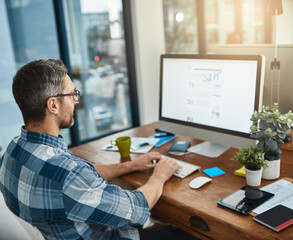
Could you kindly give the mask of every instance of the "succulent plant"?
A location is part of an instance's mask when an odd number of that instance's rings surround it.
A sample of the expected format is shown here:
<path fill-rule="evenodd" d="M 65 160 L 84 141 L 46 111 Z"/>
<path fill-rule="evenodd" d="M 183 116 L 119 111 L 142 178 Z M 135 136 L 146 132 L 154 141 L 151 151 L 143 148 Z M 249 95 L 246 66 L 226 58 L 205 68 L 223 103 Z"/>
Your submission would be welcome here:
<path fill-rule="evenodd" d="M 236 153 L 233 159 L 234 160 L 239 162 L 244 165 L 247 169 L 252 170 L 258 170 L 262 168 L 263 167 L 267 167 L 266 163 L 265 162 L 264 154 L 263 150 L 258 150 L 256 146 L 251 146 L 247 148 L 240 148 L 240 151 Z"/>
<path fill-rule="evenodd" d="M 258 141 L 257 146 L 257 150 L 263 150 L 265 154 L 265 159 L 270 160 L 275 160 L 280 158 L 280 154 L 281 152 L 280 147 L 283 145 L 284 141 L 283 141 L 286 136 L 286 132 L 290 129 L 290 126 L 293 120 L 293 114 L 291 110 L 285 114 L 281 114 L 278 109 L 278 104 L 276 103 L 269 107 L 265 106 L 258 112 L 256 111 L 252 116 L 251 120 L 254 124 L 250 127 L 251 133 L 251 137 Z"/>
<path fill-rule="evenodd" d="M 233 159 L 234 160 L 241 163 L 242 164 L 248 169 L 251 170 L 259 170 L 259 169 L 267 167 L 267 166 L 265 162 L 264 154 L 263 150 L 258 150 L 256 146 L 250 146 L 252 147 L 245 148 L 241 148 L 239 149 L 240 151 L 236 153 Z"/>

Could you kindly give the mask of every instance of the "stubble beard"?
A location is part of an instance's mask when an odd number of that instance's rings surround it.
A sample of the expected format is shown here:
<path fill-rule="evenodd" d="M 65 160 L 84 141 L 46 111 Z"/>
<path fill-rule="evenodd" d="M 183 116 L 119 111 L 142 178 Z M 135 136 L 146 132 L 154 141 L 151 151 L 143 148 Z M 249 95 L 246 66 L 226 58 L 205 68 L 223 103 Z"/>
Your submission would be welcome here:
<path fill-rule="evenodd" d="M 61 128 L 59 129 L 64 129 L 69 128 L 73 126 L 75 121 L 73 116 L 74 114 L 74 110 L 73 113 L 71 115 L 69 119 L 66 119 L 62 120 L 59 127 Z"/>
<path fill-rule="evenodd" d="M 74 120 L 72 117 L 71 121 L 64 121 L 60 123 L 60 129 L 64 129 L 72 127 L 74 124 Z"/>

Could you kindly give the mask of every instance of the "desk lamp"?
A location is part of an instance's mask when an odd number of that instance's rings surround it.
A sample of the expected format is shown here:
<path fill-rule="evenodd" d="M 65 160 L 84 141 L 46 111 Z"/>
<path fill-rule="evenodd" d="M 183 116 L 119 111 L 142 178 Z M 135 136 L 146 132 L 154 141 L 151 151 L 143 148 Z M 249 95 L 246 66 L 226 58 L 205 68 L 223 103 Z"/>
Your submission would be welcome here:
<path fill-rule="evenodd" d="M 277 15 L 279 15 L 283 14 L 283 0 L 269 0 L 266 11 L 273 16 L 274 16 L 274 22 L 272 26 L 273 30 L 272 29 L 273 34 L 274 52 L 274 59 L 271 63 L 271 104 L 274 104 L 275 102 L 279 103 L 280 87 L 280 61 L 278 61 L 277 56 Z M 274 99 L 274 87 L 277 86 L 277 93 L 276 102 Z M 290 135 L 286 133 L 286 136 L 284 140 L 284 142 L 290 141 Z"/>
<path fill-rule="evenodd" d="M 274 16 L 274 22 L 272 25 L 273 38 L 274 48 L 274 59 L 271 63 L 271 104 L 275 104 L 273 103 L 275 102 L 279 103 L 279 99 L 280 81 L 280 61 L 278 61 L 277 56 L 277 15 L 279 15 L 283 14 L 283 7 L 282 0 L 269 0 L 266 11 L 273 16 Z M 277 93 L 276 102 L 275 100 L 273 96 L 274 96 L 274 86 L 277 86 Z"/>

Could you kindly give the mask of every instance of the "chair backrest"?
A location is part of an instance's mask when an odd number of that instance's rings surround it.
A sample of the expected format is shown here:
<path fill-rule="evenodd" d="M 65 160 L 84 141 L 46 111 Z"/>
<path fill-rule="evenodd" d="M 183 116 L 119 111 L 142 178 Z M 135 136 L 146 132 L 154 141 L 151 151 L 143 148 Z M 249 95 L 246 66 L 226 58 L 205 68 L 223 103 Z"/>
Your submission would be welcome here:
<path fill-rule="evenodd" d="M 38 229 L 22 219 L 15 215 L 14 215 L 18 221 L 22 226 L 31 238 L 33 240 L 45 240 L 45 239 L 41 233 Z"/>

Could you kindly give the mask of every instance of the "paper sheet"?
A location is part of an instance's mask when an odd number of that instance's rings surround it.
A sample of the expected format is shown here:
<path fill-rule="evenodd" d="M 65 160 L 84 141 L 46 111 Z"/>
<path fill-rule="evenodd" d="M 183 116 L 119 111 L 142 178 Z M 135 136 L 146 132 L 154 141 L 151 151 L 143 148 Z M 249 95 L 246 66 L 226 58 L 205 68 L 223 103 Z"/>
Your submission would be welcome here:
<path fill-rule="evenodd" d="M 152 149 L 159 139 L 153 138 L 135 137 L 131 137 L 131 146 L 136 146 L 142 143 L 148 142 L 147 143 L 151 144 L 150 145 L 144 146 L 137 149 L 130 148 L 130 152 L 135 153 L 146 153 L 150 151 Z M 103 150 L 116 151 L 118 151 L 118 147 L 116 146 L 112 146 L 110 143 L 103 147 L 102 148 Z"/>
<path fill-rule="evenodd" d="M 293 184 L 283 179 L 268 185 L 260 189 L 262 190 L 276 194 L 275 195 L 275 196 L 271 198 L 271 199 L 264 203 L 252 211 L 258 214 L 259 214 L 271 208 L 280 204 L 281 204 L 289 208 L 293 209 Z"/>

